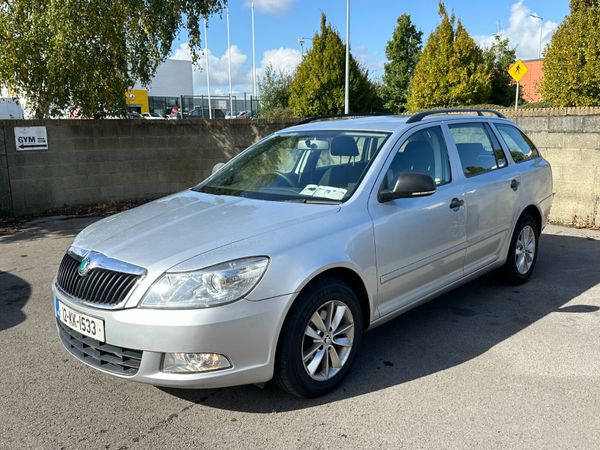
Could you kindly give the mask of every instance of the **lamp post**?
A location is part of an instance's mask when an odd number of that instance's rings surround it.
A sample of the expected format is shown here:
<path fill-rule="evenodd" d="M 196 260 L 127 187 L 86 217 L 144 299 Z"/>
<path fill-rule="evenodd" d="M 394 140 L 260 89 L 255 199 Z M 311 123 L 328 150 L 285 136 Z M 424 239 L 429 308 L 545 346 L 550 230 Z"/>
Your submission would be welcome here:
<path fill-rule="evenodd" d="M 208 104 L 209 115 L 209 119 L 212 119 L 212 108 L 211 104 L 210 83 L 209 58 L 208 49 L 207 24 L 207 20 L 208 19 L 204 18 L 204 29 L 205 51 L 206 74 L 207 82 Z"/>
<path fill-rule="evenodd" d="M 350 63 L 349 55 L 350 21 L 350 0 L 346 0 L 347 11 L 346 18 L 346 37 L 345 70 L 345 106 L 344 110 L 345 114 L 349 114 L 350 105 L 349 92 L 349 61 Z"/>
<path fill-rule="evenodd" d="M 304 44 L 306 40 L 310 40 L 312 41 L 314 39 L 305 37 L 301 37 L 297 39 L 301 47 L 301 56 L 304 57 Z"/>
<path fill-rule="evenodd" d="M 227 33 L 228 55 L 228 74 L 229 90 L 229 94 L 230 118 L 233 117 L 232 94 L 232 88 L 231 65 L 231 55 L 230 32 L 230 17 L 229 8 L 227 8 Z"/>
<path fill-rule="evenodd" d="M 254 7 L 254 3 L 252 0 L 251 5 L 251 15 L 252 23 L 251 21 L 252 35 L 252 44 L 253 66 L 252 75 L 253 83 L 253 96 L 255 99 L 257 94 L 256 89 L 256 66 L 255 43 L 255 30 Z"/>
<path fill-rule="evenodd" d="M 542 53 L 542 39 L 543 25 L 543 21 L 544 19 L 538 15 L 533 13 L 529 16 L 540 21 L 540 25 L 539 42 L 539 46 L 538 59 L 541 59 Z"/>

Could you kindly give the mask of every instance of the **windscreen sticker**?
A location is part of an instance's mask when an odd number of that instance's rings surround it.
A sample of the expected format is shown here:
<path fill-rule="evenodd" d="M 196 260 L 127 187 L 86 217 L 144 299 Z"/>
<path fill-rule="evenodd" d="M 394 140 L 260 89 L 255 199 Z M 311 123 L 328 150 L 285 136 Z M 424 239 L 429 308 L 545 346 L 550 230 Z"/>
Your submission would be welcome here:
<path fill-rule="evenodd" d="M 330 186 L 326 186 L 313 184 L 309 184 L 298 194 L 302 195 L 337 200 L 341 200 L 345 195 L 347 193 L 347 189 L 339 188 Z"/>

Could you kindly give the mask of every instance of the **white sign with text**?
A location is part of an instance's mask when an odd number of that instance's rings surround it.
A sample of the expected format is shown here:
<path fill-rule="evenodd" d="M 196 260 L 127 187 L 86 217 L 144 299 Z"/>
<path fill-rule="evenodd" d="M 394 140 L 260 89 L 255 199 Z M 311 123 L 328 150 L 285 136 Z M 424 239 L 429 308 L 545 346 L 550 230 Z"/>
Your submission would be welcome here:
<path fill-rule="evenodd" d="M 42 126 L 37 126 L 33 127 L 14 127 L 16 151 L 44 150 L 48 150 L 48 143 L 46 127 Z"/>

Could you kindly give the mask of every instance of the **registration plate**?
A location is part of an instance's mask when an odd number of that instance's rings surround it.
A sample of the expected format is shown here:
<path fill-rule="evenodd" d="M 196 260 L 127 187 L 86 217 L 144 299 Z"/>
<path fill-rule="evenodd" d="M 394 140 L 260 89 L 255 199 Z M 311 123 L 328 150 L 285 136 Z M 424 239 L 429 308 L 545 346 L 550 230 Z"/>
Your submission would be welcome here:
<path fill-rule="evenodd" d="M 68 327 L 84 335 L 97 340 L 101 342 L 105 342 L 105 338 L 104 321 L 102 320 L 77 311 L 65 305 L 57 299 L 55 301 L 55 306 L 57 318 Z"/>

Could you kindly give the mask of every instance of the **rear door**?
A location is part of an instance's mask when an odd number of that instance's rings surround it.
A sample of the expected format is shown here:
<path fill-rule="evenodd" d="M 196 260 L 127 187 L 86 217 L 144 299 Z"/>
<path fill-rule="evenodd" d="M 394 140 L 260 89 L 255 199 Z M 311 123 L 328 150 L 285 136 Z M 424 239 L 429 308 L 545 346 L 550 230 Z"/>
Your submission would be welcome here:
<path fill-rule="evenodd" d="M 491 127 L 485 122 L 476 122 L 452 122 L 447 125 L 453 142 L 450 144 L 455 147 L 460 160 L 466 198 L 466 228 L 467 248 L 464 269 L 466 275 L 492 264 L 500 258 L 504 244 L 510 233 L 515 209 L 519 199 L 520 174 L 515 165 L 510 163 Z"/>
<path fill-rule="evenodd" d="M 373 220 L 379 283 L 379 313 L 383 316 L 403 308 L 448 284 L 459 279 L 462 275 L 466 241 L 464 195 L 461 184 L 453 182 L 452 167 L 442 125 L 420 127 L 401 142 L 389 157 L 369 201 L 369 211 Z M 380 203 L 377 198 L 378 188 L 391 189 L 400 172 L 415 172 L 430 175 L 436 183 L 436 192 L 431 196 L 415 198 L 406 198 Z"/>

